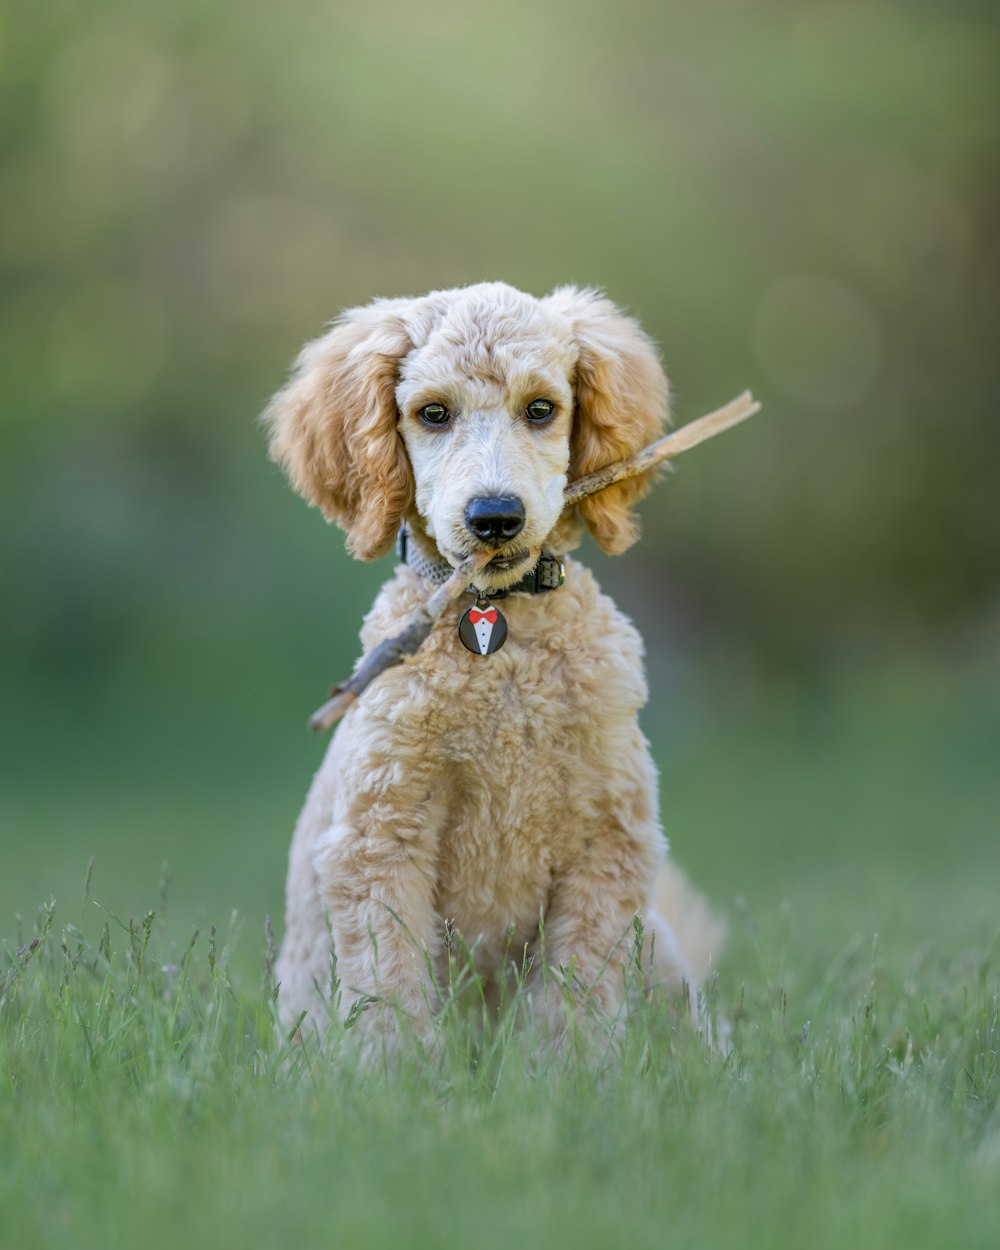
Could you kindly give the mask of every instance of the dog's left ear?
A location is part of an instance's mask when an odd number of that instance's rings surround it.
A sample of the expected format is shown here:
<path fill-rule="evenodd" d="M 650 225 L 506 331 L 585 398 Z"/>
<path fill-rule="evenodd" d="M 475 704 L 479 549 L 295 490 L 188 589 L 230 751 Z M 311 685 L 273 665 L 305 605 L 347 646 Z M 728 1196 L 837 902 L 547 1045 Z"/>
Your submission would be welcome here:
<path fill-rule="evenodd" d="M 542 301 L 569 320 L 578 349 L 575 384 L 576 398 L 569 475 L 571 481 L 633 454 L 660 437 L 668 417 L 668 384 L 655 345 L 638 324 L 597 291 L 568 286 L 559 288 Z M 590 496 L 579 504 L 580 514 L 600 547 L 609 554 L 622 553 L 638 538 L 638 526 L 632 507 L 650 488 L 656 469 Z"/>
<path fill-rule="evenodd" d="M 346 532 L 348 549 L 361 559 L 374 559 L 388 552 L 413 492 L 412 472 L 397 427 L 396 388 L 399 363 L 413 347 L 405 319 L 413 300 L 377 300 L 369 306 L 346 310 L 324 336 L 303 347 L 287 385 L 273 398 L 262 418 L 270 433 L 270 456 L 283 466 L 294 488 Z"/>

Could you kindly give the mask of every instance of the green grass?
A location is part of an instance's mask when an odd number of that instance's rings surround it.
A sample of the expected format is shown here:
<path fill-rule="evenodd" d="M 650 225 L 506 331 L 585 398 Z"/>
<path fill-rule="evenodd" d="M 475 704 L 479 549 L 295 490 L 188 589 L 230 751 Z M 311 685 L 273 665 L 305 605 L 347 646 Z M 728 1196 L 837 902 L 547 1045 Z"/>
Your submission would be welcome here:
<path fill-rule="evenodd" d="M 809 1027 L 791 1010 L 784 987 L 761 978 L 742 984 L 733 1003 L 735 1050 L 727 1057 L 712 1052 L 662 1004 L 645 1004 L 634 1014 L 619 1057 L 547 1059 L 520 993 L 497 1025 L 482 1033 L 473 1013 L 445 1010 L 442 1054 L 426 1059 L 414 1044 L 392 1077 L 358 1071 L 348 1031 L 334 1027 L 328 1054 L 290 1047 L 275 1036 L 269 978 L 236 980 L 226 937 L 203 932 L 182 950 L 167 949 L 153 914 L 129 927 L 111 918 L 96 945 L 43 908 L 36 937 L 8 956 L 0 997 L 0 1242 L 7 1247 L 280 1245 L 423 1246 L 994 1246 L 1000 1213 L 1000 1004 L 996 951 L 890 968 L 869 946 L 852 943 L 804 995 Z M 267 944 L 253 940 L 263 965 Z"/>
<path fill-rule="evenodd" d="M 522 997 L 483 1037 L 476 1014 L 447 1009 L 435 1060 L 408 1050 L 393 1078 L 359 1072 L 344 1031 L 335 1028 L 327 1054 L 290 1049 L 275 1033 L 264 913 L 280 914 L 281 871 L 290 824 L 309 771 L 308 740 L 287 733 L 285 753 L 213 782 L 214 756 L 198 770 L 199 741 L 161 721 L 155 760 L 130 759 L 110 722 L 97 726 L 56 789 L 25 769 L 4 789 L 5 871 L 0 880 L 0 1079 L 0 1247 L 321 1246 L 380 1247 L 639 1246 L 746 1247 L 996 1247 L 1000 1222 L 1000 955 L 996 668 L 980 661 L 839 673 L 799 698 L 722 671 L 654 676 L 657 700 L 646 723 L 663 770 L 664 816 L 679 858 L 730 918 L 730 940 L 711 993 L 715 1009 L 734 1023 L 733 1053 L 711 1053 L 661 1005 L 645 1003 L 630 1022 L 621 1056 L 548 1062 Z M 160 890 L 160 863 L 170 858 L 174 878 Z M 49 885 L 59 902 L 35 912 Z M 98 859 L 86 892 L 82 886 L 91 853 Z"/>

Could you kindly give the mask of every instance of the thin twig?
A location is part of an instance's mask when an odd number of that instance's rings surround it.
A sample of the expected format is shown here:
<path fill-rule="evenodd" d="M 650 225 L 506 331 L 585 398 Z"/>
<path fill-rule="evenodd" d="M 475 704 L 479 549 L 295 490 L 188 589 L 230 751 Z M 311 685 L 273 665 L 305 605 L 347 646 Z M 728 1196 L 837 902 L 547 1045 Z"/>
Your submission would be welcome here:
<path fill-rule="evenodd" d="M 343 714 L 373 679 L 386 669 L 401 663 L 406 656 L 414 654 L 420 647 L 447 606 L 463 593 L 475 576 L 496 554 L 492 551 L 476 553 L 461 564 L 429 598 L 415 610 L 400 633 L 379 643 L 361 662 L 351 677 L 331 690 L 329 699 L 310 717 L 309 727 L 318 732 L 330 728 Z"/>
<path fill-rule="evenodd" d="M 588 496 L 626 479 L 637 476 L 661 463 L 682 453 L 746 420 L 760 411 L 761 404 L 753 400 L 750 391 L 745 391 L 724 406 L 691 422 L 654 443 L 627 459 L 604 467 L 569 484 L 564 493 L 564 506 L 571 506 Z"/>
<path fill-rule="evenodd" d="M 464 561 L 426 601 L 415 610 L 400 633 L 378 644 L 360 663 L 351 677 L 331 690 L 330 697 L 309 719 L 309 728 L 319 732 L 331 728 L 376 676 L 417 652 L 446 608 L 466 590 L 478 572 L 494 557 L 495 551 L 478 552 Z M 639 475 L 760 412 L 760 406 L 746 390 L 726 405 L 686 425 L 627 459 L 607 466 L 569 484 L 565 489 L 564 506 L 571 507 L 587 497 L 619 482 Z"/>

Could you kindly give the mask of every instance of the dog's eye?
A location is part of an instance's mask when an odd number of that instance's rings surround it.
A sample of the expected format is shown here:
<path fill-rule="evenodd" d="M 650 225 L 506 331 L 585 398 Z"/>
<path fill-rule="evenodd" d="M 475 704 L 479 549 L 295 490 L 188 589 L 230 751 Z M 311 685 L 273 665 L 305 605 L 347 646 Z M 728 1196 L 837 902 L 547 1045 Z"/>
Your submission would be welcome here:
<path fill-rule="evenodd" d="M 548 420 L 556 409 L 553 403 L 544 399 L 536 399 L 527 406 L 526 415 L 529 421 L 536 424 L 541 424 Z"/>
<path fill-rule="evenodd" d="M 450 414 L 447 408 L 441 403 L 430 403 L 421 408 L 418 414 L 422 421 L 428 424 L 438 426 L 446 424 L 450 418 Z"/>

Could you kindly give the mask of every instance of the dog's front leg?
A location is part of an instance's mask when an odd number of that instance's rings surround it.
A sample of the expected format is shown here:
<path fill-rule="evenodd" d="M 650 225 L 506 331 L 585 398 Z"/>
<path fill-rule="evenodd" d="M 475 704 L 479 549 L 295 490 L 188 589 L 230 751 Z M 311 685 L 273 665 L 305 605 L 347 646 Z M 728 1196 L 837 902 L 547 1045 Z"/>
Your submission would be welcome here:
<path fill-rule="evenodd" d="M 356 793 L 321 842 L 316 864 L 320 888 L 330 918 L 343 1015 L 353 1018 L 368 1050 L 395 1049 L 405 1032 L 411 1028 L 419 1038 L 428 1036 L 436 998 L 433 970 L 443 944 L 443 928 L 434 909 L 437 830 L 427 789 L 418 797 L 410 785 L 375 793 Z"/>
<path fill-rule="evenodd" d="M 625 987 L 624 967 L 634 950 L 634 918 L 643 913 L 658 862 L 663 858 L 663 836 L 653 824 L 640 825 L 637 831 L 613 817 L 602 830 L 586 840 L 578 855 L 556 881 L 544 921 L 544 958 L 546 966 L 546 1013 L 553 1036 L 564 1040 L 571 1012 L 584 1032 L 602 1032 L 620 1023 Z"/>

